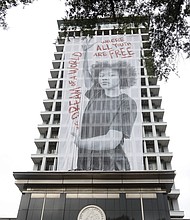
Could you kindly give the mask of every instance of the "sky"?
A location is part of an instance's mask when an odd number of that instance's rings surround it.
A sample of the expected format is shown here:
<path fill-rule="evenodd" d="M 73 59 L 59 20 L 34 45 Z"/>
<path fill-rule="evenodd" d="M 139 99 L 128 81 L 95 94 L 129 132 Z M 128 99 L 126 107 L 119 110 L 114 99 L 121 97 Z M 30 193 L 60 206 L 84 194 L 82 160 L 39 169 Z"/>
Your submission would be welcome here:
<path fill-rule="evenodd" d="M 9 26 L 8 30 L 0 30 L 0 91 L 1 97 L 0 120 L 1 124 L 0 129 L 1 138 L 0 149 L 0 218 L 5 217 L 16 217 L 20 203 L 21 193 L 14 183 L 13 172 L 20 171 L 31 171 L 33 168 L 33 164 L 30 158 L 32 153 L 36 153 L 36 148 L 34 143 L 34 139 L 39 137 L 37 125 L 42 123 L 40 112 L 44 110 L 43 100 L 47 99 L 45 91 L 48 87 L 48 78 L 51 78 L 50 71 L 53 67 L 52 66 L 53 55 L 56 50 L 54 43 L 57 37 L 57 20 L 64 17 L 64 1 L 56 0 L 39 0 L 24 8 L 21 6 L 8 10 L 7 22 Z M 185 211 L 185 217 L 190 219 L 190 211 L 189 207 L 190 195 L 190 162 L 189 158 L 190 152 L 190 146 L 189 142 L 190 132 L 190 100 L 189 96 L 190 92 L 190 60 L 186 60 L 181 56 L 178 64 L 179 76 L 172 74 L 167 82 L 163 81 L 158 83 L 161 85 L 160 94 L 162 97 L 162 108 L 165 109 L 164 120 L 167 124 L 166 134 L 170 137 L 169 150 L 173 152 L 172 167 L 176 172 L 175 184 L 177 189 L 180 189 L 179 205 L 181 210 Z"/>

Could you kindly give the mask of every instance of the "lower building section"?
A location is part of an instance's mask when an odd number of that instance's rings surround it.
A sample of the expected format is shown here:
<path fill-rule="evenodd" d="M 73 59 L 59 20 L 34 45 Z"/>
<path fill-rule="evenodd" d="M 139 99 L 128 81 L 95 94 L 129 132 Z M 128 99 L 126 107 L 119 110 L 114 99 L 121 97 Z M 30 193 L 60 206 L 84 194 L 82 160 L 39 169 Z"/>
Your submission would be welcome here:
<path fill-rule="evenodd" d="M 58 194 L 29 194 L 31 193 L 22 195 L 22 198 L 17 219 L 22 220 L 39 220 L 43 219 L 48 220 L 75 220 L 79 219 L 84 220 L 96 219 L 109 220 L 151 220 L 169 220 L 170 218 L 167 202 L 167 198 L 166 194 L 162 193 L 154 194 L 137 194 L 129 195 L 124 193 L 114 194 L 101 195 L 97 194 L 68 194 L 64 193 Z"/>
<path fill-rule="evenodd" d="M 169 220 L 171 219 L 169 207 L 167 198 L 173 184 L 174 175 L 173 171 L 163 171 L 151 172 L 143 171 L 141 172 L 69 172 L 65 173 L 59 172 L 42 172 L 20 173 L 14 173 L 17 185 L 22 192 L 22 196 L 18 214 L 17 220 Z"/>

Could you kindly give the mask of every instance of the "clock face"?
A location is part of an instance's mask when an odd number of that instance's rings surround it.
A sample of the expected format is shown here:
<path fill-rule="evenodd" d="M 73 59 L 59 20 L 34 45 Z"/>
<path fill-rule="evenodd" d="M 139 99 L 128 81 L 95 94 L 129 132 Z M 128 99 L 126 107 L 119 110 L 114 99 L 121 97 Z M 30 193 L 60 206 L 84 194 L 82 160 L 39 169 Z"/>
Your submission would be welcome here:
<path fill-rule="evenodd" d="M 106 217 L 104 211 L 99 207 L 94 205 L 90 205 L 85 207 L 79 212 L 79 214 L 77 220 L 106 220 Z"/>

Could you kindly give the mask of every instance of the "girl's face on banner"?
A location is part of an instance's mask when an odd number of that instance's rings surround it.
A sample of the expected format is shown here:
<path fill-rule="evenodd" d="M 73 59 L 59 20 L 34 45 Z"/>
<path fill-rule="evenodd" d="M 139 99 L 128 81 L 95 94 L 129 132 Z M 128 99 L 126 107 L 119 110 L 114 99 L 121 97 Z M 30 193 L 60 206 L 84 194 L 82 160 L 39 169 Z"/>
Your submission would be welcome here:
<path fill-rule="evenodd" d="M 103 89 L 107 90 L 114 89 L 117 87 L 119 87 L 120 81 L 119 75 L 118 71 L 110 69 L 111 68 L 107 68 L 103 70 L 99 73 L 99 77 L 98 79 L 99 83 L 102 88 Z"/>

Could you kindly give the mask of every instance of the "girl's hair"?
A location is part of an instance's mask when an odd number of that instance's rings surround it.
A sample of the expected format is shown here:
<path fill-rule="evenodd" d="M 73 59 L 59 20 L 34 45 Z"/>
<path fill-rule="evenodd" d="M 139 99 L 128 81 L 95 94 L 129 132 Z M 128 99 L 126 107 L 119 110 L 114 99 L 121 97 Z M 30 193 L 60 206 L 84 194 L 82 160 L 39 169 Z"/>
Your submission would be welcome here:
<path fill-rule="evenodd" d="M 136 84 L 136 78 L 137 74 L 134 67 L 133 67 L 128 63 L 125 61 L 120 61 L 113 63 L 109 63 L 108 61 L 105 61 L 101 62 L 96 62 L 96 63 L 92 65 L 91 70 L 93 80 L 94 78 L 95 83 L 98 83 L 98 80 L 100 72 L 105 69 L 111 69 L 116 71 L 119 73 L 120 83 L 120 88 L 123 88 L 130 87 Z"/>

